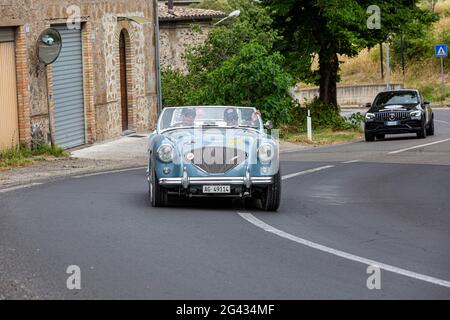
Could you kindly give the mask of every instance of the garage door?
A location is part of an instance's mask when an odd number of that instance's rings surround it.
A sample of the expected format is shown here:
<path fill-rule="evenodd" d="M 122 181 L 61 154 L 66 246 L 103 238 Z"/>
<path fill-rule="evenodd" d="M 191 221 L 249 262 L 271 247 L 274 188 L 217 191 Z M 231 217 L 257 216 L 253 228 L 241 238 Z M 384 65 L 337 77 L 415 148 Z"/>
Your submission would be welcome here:
<path fill-rule="evenodd" d="M 55 113 L 54 123 L 55 127 L 55 138 L 56 144 L 66 149 L 78 146 L 85 144 L 85 119 L 84 104 L 83 81 L 82 47 L 81 30 L 69 30 L 65 27 L 54 27 L 61 33 L 62 39 L 62 49 L 59 57 L 52 66 L 53 76 L 54 109 Z"/>
<path fill-rule="evenodd" d="M 15 56 L 14 29 L 10 28 L 0 28 L 0 112 L 0 150 L 3 149 L 9 148 L 18 144 L 19 140 L 18 113 L 17 102 L 16 73 Z"/>

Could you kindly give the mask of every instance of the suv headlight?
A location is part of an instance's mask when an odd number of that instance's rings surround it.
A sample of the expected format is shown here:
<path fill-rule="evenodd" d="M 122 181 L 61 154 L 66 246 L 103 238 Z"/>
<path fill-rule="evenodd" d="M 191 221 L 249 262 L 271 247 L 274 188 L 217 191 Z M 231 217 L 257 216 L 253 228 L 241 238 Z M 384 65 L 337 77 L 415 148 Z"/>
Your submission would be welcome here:
<path fill-rule="evenodd" d="M 415 111 L 414 111 L 410 113 L 411 118 L 414 119 L 421 119 L 422 115 L 422 112 L 419 110 Z"/>
<path fill-rule="evenodd" d="M 365 118 L 367 120 L 371 120 L 375 119 L 375 114 L 371 113 L 366 113 Z"/>
<path fill-rule="evenodd" d="M 271 144 L 265 143 L 260 146 L 258 150 L 258 157 L 261 162 L 269 162 L 274 158 L 275 154 L 275 147 Z"/>
<path fill-rule="evenodd" d="M 158 157 L 160 161 L 167 163 L 172 161 L 174 157 L 174 147 L 168 144 L 164 144 L 160 146 L 157 151 Z"/>

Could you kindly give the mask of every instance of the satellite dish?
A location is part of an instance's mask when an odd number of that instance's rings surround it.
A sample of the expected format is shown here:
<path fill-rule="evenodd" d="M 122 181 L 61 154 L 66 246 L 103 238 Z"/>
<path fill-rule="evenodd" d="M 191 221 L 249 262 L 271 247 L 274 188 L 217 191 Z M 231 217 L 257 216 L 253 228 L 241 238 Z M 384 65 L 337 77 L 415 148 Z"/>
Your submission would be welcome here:
<path fill-rule="evenodd" d="M 62 46 L 62 41 L 60 33 L 56 29 L 50 28 L 42 32 L 38 39 L 37 45 L 38 55 L 39 60 L 46 65 L 51 64 L 56 61 L 60 54 Z"/>

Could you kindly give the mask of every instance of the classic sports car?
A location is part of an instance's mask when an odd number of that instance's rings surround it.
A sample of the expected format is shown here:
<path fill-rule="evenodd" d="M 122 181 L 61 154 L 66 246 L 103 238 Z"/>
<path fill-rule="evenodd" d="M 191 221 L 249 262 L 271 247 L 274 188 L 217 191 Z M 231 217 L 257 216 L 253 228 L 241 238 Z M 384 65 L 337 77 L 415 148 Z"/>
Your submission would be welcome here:
<path fill-rule="evenodd" d="M 365 140 L 370 142 L 376 139 L 384 139 L 386 134 L 415 133 L 419 139 L 434 135 L 434 114 L 430 106 L 430 102 L 424 100 L 422 94 L 417 90 L 401 89 L 403 90 L 389 91 L 379 93 L 365 116 Z"/>
<path fill-rule="evenodd" d="M 165 108 L 159 117 L 157 130 L 149 136 L 149 162 L 148 169 L 149 195 L 152 206 L 158 207 L 168 205 L 168 194 L 191 197 L 235 197 L 247 200 L 252 198 L 261 200 L 262 208 L 268 211 L 276 211 L 280 206 L 281 179 L 279 165 L 279 145 L 277 140 L 265 133 L 264 126 L 259 112 L 255 108 L 243 107 L 209 106 Z M 270 129 L 271 125 L 270 120 L 266 125 Z"/>

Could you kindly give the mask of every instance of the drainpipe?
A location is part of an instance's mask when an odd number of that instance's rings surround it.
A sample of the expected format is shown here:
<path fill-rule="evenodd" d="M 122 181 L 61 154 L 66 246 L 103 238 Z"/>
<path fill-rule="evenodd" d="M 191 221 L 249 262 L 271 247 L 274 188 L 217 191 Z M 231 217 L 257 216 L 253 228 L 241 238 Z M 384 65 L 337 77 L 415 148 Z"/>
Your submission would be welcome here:
<path fill-rule="evenodd" d="M 172 15 L 174 15 L 174 0 L 168 0 L 168 13 Z"/>
<path fill-rule="evenodd" d="M 159 19 L 158 0 L 153 0 L 154 8 L 154 14 L 155 24 L 154 22 L 155 30 L 155 41 L 156 45 L 155 54 L 156 78 L 157 92 L 157 104 L 158 116 L 159 116 L 162 110 L 162 98 L 161 81 L 161 77 L 160 54 L 160 36 Z"/>

